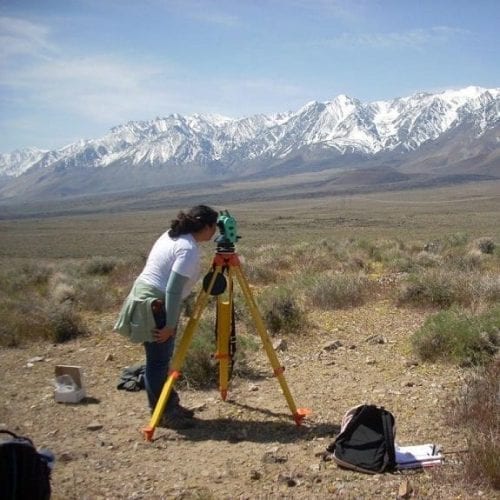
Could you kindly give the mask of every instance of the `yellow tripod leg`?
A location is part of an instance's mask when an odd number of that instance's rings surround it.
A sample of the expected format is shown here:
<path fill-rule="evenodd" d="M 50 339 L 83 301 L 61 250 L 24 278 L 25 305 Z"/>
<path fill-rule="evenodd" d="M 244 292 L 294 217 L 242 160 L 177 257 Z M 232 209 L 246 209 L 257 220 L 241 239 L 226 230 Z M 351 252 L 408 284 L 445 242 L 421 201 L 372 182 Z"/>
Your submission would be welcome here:
<path fill-rule="evenodd" d="M 224 301 L 219 298 L 217 302 L 217 348 L 216 357 L 219 361 L 219 387 L 222 399 L 225 401 L 227 396 L 229 375 L 229 339 L 231 327 L 230 301 Z"/>
<path fill-rule="evenodd" d="M 221 266 L 218 266 L 213 274 L 209 285 L 207 291 L 201 290 L 198 296 L 195 304 L 193 313 L 186 326 L 185 330 L 170 364 L 170 374 L 162 389 L 160 396 L 153 412 L 148 426 L 142 430 L 146 441 L 152 441 L 153 436 L 155 429 L 158 425 L 175 382 L 180 375 L 180 371 L 194 333 L 201 317 L 203 311 L 207 303 L 216 278 L 217 274 L 221 273 Z"/>
<path fill-rule="evenodd" d="M 283 374 L 284 367 L 280 364 L 268 335 L 266 328 L 254 299 L 250 288 L 240 267 L 233 267 L 239 284 L 245 297 L 257 330 L 261 338 L 265 350 L 273 368 L 275 376 L 277 377 L 283 393 L 297 425 L 301 424 L 303 419 L 310 413 L 310 410 L 305 408 L 297 409 L 294 401 Z"/>

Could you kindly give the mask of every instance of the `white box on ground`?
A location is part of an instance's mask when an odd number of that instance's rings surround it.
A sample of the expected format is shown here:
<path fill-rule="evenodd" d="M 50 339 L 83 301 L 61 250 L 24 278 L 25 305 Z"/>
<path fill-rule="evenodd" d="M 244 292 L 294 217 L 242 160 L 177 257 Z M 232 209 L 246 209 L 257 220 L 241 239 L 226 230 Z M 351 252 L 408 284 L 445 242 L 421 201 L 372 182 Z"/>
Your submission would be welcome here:
<path fill-rule="evenodd" d="M 81 367 L 76 366 L 56 365 L 55 370 L 55 389 L 54 394 L 56 402 L 67 403 L 78 403 L 86 396 L 82 378 Z"/>

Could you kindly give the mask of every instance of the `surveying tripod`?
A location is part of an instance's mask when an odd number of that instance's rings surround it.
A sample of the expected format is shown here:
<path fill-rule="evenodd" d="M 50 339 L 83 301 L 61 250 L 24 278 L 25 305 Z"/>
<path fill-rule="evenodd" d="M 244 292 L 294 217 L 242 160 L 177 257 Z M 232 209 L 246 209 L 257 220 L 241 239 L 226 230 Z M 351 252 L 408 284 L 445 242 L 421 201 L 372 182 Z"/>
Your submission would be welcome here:
<path fill-rule="evenodd" d="M 297 409 L 283 374 L 284 368 L 280 364 L 265 327 L 249 286 L 241 268 L 240 261 L 233 244 L 228 247 L 218 247 L 213 260 L 212 269 L 205 277 L 202 288 L 197 298 L 190 318 L 171 362 L 168 378 L 163 387 L 159 399 L 153 412 L 148 426 L 142 430 L 146 441 L 152 441 L 155 429 L 158 425 L 175 382 L 180 377 L 182 365 L 198 323 L 211 295 L 217 295 L 217 351 L 215 356 L 219 361 L 219 387 L 222 399 L 226 399 L 228 387 L 229 357 L 228 342 L 233 320 L 231 313 L 233 297 L 233 277 L 236 277 L 242 291 L 263 345 L 290 409 L 296 424 L 300 425 L 305 417 L 309 414 L 310 410 L 303 408 Z M 228 276 L 227 295 L 223 300 L 222 295 L 226 289 L 225 272 Z"/>

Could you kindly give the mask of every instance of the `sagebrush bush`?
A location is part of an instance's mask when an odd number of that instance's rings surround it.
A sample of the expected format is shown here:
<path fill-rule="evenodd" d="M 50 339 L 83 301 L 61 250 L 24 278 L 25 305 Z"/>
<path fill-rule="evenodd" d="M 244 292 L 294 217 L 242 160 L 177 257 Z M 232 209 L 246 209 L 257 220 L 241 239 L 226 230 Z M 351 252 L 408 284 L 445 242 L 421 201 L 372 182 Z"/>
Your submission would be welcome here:
<path fill-rule="evenodd" d="M 500 359 L 496 358 L 483 368 L 468 377 L 461 393 L 450 406 L 449 414 L 453 425 L 465 427 L 468 445 L 468 453 L 464 456 L 465 474 L 468 482 L 475 484 L 480 483 L 487 483 L 496 490 L 500 489 L 500 404 L 499 391 L 500 369 Z"/>
<path fill-rule="evenodd" d="M 75 293 L 74 298 L 79 307 L 90 311 L 101 312 L 110 308 L 117 304 L 118 299 L 106 280 L 101 276 L 88 277 L 79 279 L 74 281 Z"/>
<path fill-rule="evenodd" d="M 258 301 L 260 312 L 268 330 L 272 334 L 297 332 L 303 325 L 305 316 L 303 311 L 294 292 L 288 288 L 280 287 L 270 290 L 268 290 L 260 296 Z"/>
<path fill-rule="evenodd" d="M 218 362 L 214 356 L 217 350 L 215 331 L 215 316 L 209 312 L 207 315 L 201 318 L 188 350 L 183 364 L 181 384 L 194 388 L 204 388 L 217 387 L 219 383 L 219 371 Z M 236 351 L 234 359 L 234 374 L 248 373 L 247 360 L 247 352 L 257 349 L 255 343 L 248 337 L 240 333 L 236 324 Z M 181 340 L 185 325 L 179 327 L 177 343 Z"/>
<path fill-rule="evenodd" d="M 72 306 L 63 304 L 58 306 L 52 306 L 48 312 L 48 316 L 51 328 L 50 327 L 49 340 L 50 340 L 56 343 L 62 343 L 88 334 L 88 330 L 84 325 L 80 315 L 76 312 Z"/>
<path fill-rule="evenodd" d="M 457 232 L 444 236 L 444 244 L 448 247 L 461 247 L 465 246 L 468 242 L 470 238 L 468 234 L 464 232 Z"/>
<path fill-rule="evenodd" d="M 28 295 L 23 301 L 15 299 L 11 301 L 3 299 L 0 303 L 0 312 L 2 319 L 0 323 L 0 345 L 10 347 L 23 346 L 30 342 L 46 340 L 56 343 L 64 342 L 88 333 L 86 328 L 78 312 L 68 303 L 58 304 Z"/>
<path fill-rule="evenodd" d="M 479 238 L 473 242 L 473 246 L 482 253 L 485 254 L 493 254 L 495 251 L 496 245 L 494 241 L 491 237 L 481 237 L 483 238 Z"/>
<path fill-rule="evenodd" d="M 186 355 L 182 369 L 182 378 L 181 382 L 193 388 L 207 388 L 216 386 L 217 378 L 216 362 L 213 356 L 216 348 L 215 342 L 214 323 L 213 319 L 201 318 Z M 177 338 L 178 343 L 182 337 L 182 330 L 178 330 Z"/>
<path fill-rule="evenodd" d="M 483 298 L 479 291 L 479 284 L 483 278 L 478 272 L 474 274 L 440 269 L 433 269 L 431 268 L 419 273 L 413 273 L 401 284 L 397 292 L 397 305 L 407 305 L 429 307 L 447 308 L 454 304 L 466 305 L 467 306 Z"/>
<path fill-rule="evenodd" d="M 313 277 L 305 287 L 304 292 L 306 300 L 310 305 L 323 309 L 334 309 L 360 305 L 364 303 L 369 292 L 370 283 L 366 276 L 359 274 L 353 274 L 344 273 L 331 275 L 324 274 Z"/>
<path fill-rule="evenodd" d="M 500 345 L 500 305 L 479 316 L 467 316 L 462 310 L 452 309 L 440 312 L 428 318 L 422 327 L 412 335 L 411 342 L 413 350 L 421 359 L 431 361 L 443 360 L 462 365 L 476 365 L 485 363 L 495 355 Z"/>
<path fill-rule="evenodd" d="M 95 256 L 90 259 L 82 264 L 85 274 L 96 275 L 108 275 L 118 266 L 119 262 L 117 259 L 109 257 Z"/>
<path fill-rule="evenodd" d="M 421 250 L 415 257 L 415 265 L 426 268 L 437 267 L 442 264 L 442 257 L 432 252 Z"/>
<path fill-rule="evenodd" d="M 245 264 L 244 268 L 244 272 L 246 277 L 250 283 L 265 285 L 269 284 L 276 283 L 278 279 L 278 274 L 275 268 L 271 266 L 267 263 L 259 262 L 251 262 Z"/>

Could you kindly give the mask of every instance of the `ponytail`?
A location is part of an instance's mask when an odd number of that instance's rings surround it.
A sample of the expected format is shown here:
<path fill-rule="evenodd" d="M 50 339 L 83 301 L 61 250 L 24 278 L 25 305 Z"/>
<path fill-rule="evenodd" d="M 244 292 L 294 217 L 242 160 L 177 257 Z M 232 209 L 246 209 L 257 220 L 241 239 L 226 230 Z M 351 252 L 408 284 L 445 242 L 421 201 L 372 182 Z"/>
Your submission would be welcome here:
<path fill-rule="evenodd" d="M 218 212 L 207 206 L 203 205 L 199 205 L 190 209 L 187 213 L 180 211 L 177 215 L 176 219 L 172 220 L 168 233 L 170 237 L 175 238 L 185 234 L 190 234 L 198 232 L 208 225 L 213 225 L 217 222 L 218 216 Z"/>

